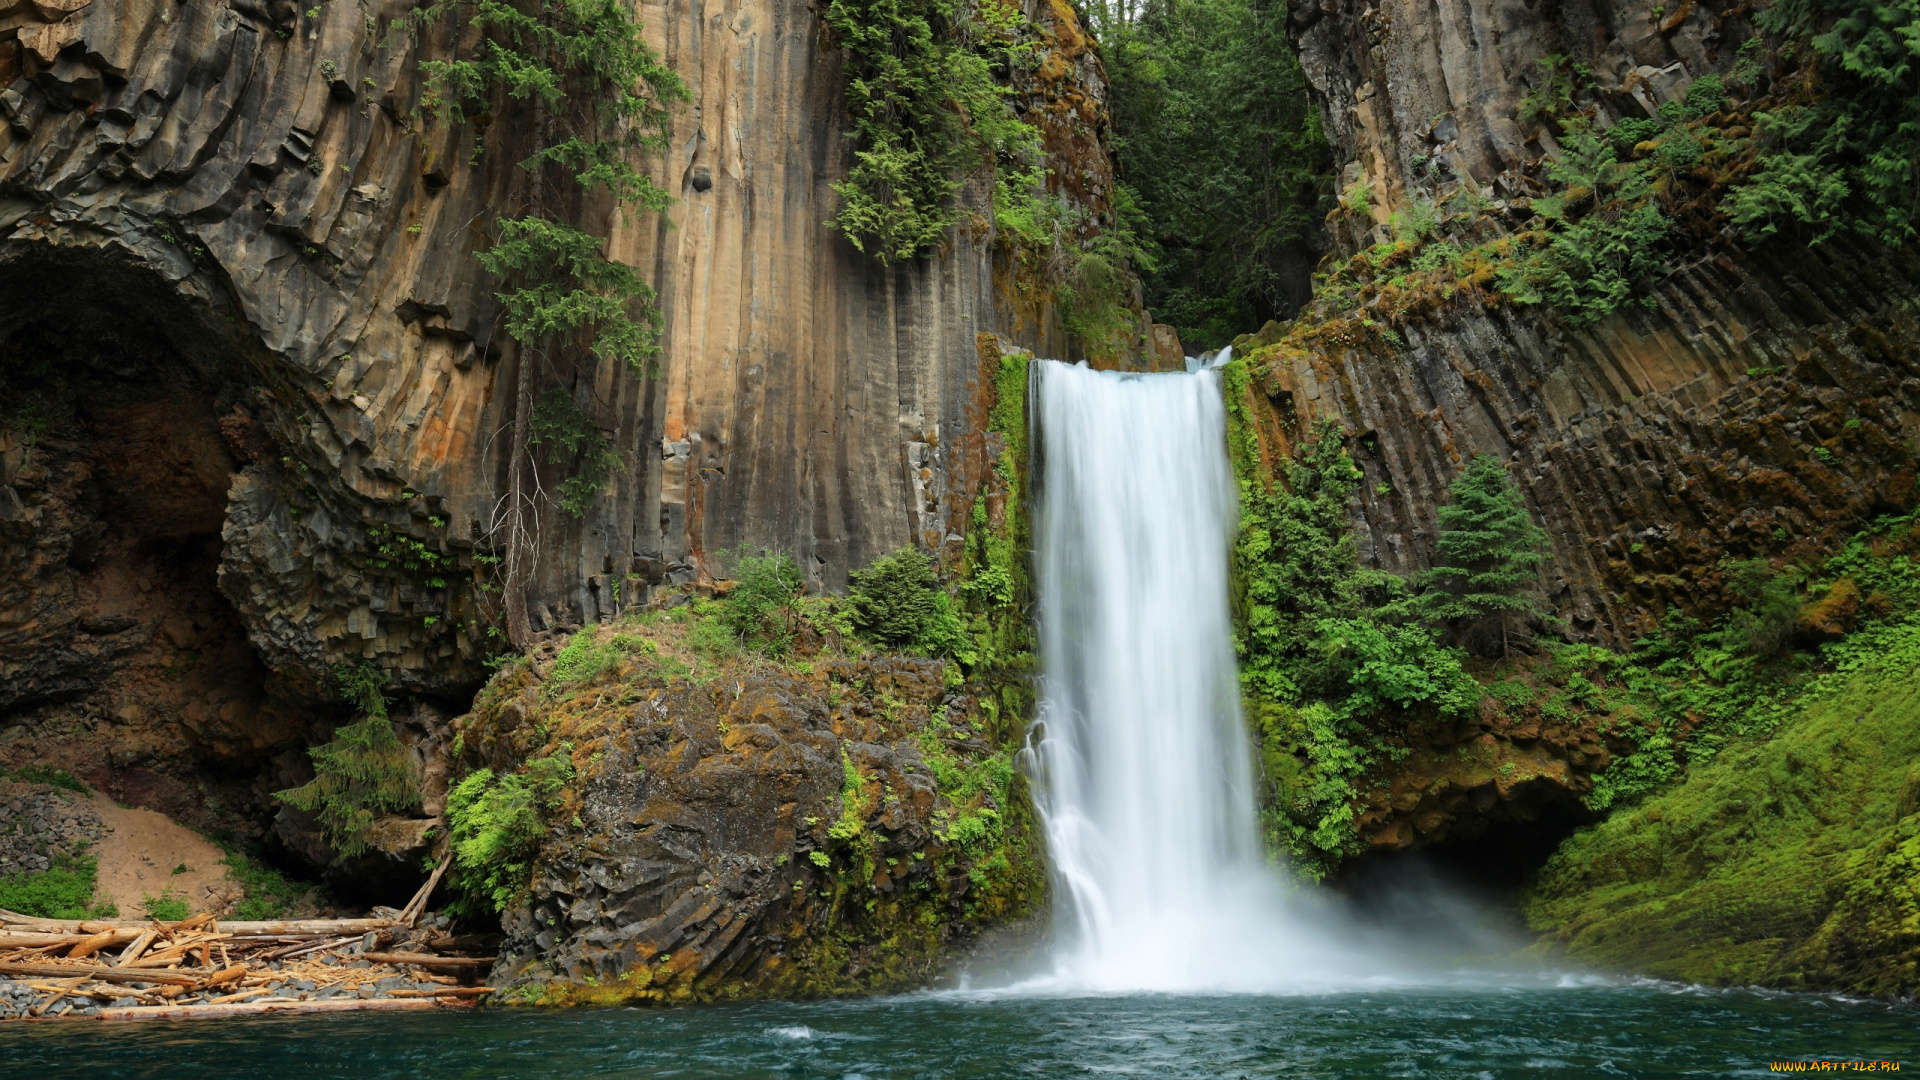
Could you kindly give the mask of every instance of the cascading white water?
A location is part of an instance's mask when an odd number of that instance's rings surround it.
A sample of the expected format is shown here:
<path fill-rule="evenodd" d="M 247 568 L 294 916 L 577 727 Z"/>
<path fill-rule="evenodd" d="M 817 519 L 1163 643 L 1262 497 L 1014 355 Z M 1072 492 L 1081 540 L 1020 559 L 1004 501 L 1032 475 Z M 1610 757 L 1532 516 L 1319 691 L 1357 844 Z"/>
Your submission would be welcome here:
<path fill-rule="evenodd" d="M 1248 740 L 1240 712 L 1229 612 L 1229 550 L 1238 503 L 1225 450 L 1225 418 L 1219 373 L 1203 362 L 1189 373 L 1136 375 L 1043 361 L 1036 365 L 1040 465 L 1035 558 L 1041 606 L 1042 707 L 1033 750 L 1056 890 L 1053 971 L 1027 987 L 1071 991 L 1282 991 L 1351 983 L 1368 968 L 1311 903 L 1288 897 L 1261 854 Z"/>

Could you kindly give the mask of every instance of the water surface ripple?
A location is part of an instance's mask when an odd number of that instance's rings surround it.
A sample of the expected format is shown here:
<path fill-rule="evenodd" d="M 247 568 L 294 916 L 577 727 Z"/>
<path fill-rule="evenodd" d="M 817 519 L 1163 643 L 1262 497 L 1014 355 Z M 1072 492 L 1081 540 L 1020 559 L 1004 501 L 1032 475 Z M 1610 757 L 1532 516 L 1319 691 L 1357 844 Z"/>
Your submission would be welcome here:
<path fill-rule="evenodd" d="M 1155 996 L 1047 998 L 926 994 L 851 1002 L 568 1011 L 488 1011 L 104 1024 L 64 1022 L 12 1025 L 0 1031 L 0 1059 L 8 1076 L 37 1078 L 234 1077 L 337 1078 L 597 1077 L 753 1080 L 945 1080 L 1040 1077 L 1260 1078 L 1609 1076 L 1614 1077 L 1759 1077 L 1772 1059 L 1904 1059 L 1908 1069 L 1920 1068 L 1920 1010 L 1910 1005 L 1745 991 L 1710 991 L 1659 985 L 1591 984 L 1493 991 L 1403 991 L 1312 996 Z"/>

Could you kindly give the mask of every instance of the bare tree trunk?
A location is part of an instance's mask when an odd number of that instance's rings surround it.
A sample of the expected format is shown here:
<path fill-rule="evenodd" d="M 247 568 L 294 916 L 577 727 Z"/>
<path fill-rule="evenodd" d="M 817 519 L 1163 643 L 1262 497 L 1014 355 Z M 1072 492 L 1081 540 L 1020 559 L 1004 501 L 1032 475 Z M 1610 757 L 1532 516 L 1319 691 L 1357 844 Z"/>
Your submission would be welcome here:
<path fill-rule="evenodd" d="M 514 414 L 510 454 L 507 530 L 506 577 L 504 585 L 508 640 L 514 648 L 524 650 L 531 644 L 533 634 L 528 609 L 527 584 L 534 552 L 530 534 L 525 522 L 528 506 L 526 471 L 529 466 L 529 422 L 532 403 L 532 370 L 534 359 L 524 346 L 514 350 L 517 365 Z"/>

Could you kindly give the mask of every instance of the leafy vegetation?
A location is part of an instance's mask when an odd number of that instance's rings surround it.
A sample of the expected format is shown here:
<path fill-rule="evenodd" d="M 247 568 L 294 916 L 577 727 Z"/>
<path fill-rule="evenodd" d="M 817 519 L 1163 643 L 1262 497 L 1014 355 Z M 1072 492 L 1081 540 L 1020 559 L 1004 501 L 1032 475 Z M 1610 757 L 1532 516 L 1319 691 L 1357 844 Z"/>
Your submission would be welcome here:
<path fill-rule="evenodd" d="M 1236 584 L 1236 644 L 1248 717 L 1259 736 L 1268 789 L 1263 815 L 1270 847 L 1289 857 L 1297 873 L 1316 878 L 1351 851 L 1358 840 L 1351 827 L 1355 779 L 1390 749 L 1385 741 L 1411 714 L 1458 715 L 1472 709 L 1480 696 L 1457 651 L 1442 645 L 1430 627 L 1411 616 L 1406 584 L 1393 576 L 1359 568 L 1348 502 L 1362 475 L 1347 455 L 1337 423 L 1323 421 L 1307 434 L 1294 458 L 1277 461 L 1271 488 L 1248 411 L 1246 362 L 1237 359 L 1222 369 L 1229 416 L 1229 450 L 1240 491 L 1241 522 L 1233 553 Z"/>
<path fill-rule="evenodd" d="M 1288 6 L 1283 0 L 1152 0 L 1140 6 L 1090 6 L 1106 63 L 1117 158 L 1141 219 L 1134 229 L 1149 257 L 1144 262 L 1145 303 L 1158 320 L 1173 324 L 1189 347 L 1215 347 L 1270 319 L 1287 319 L 1305 301 L 1324 216 L 1332 207 L 1331 157 L 1285 24 Z"/>
<path fill-rule="evenodd" d="M 847 111 L 855 144 L 855 163 L 847 179 L 832 185 L 844 202 L 832 221 L 858 249 L 889 263 L 932 254 L 960 216 L 954 197 L 966 177 L 985 171 L 994 174 L 996 211 L 1023 225 L 1033 218 L 1041 155 L 1037 130 L 1014 116 L 1004 78 L 1031 58 L 1030 36 L 1020 6 L 995 0 L 830 0 L 821 13 L 824 23 L 848 57 Z"/>
<path fill-rule="evenodd" d="M 799 614 L 798 601 L 806 582 L 796 562 L 786 554 L 764 554 L 758 557 L 742 557 L 736 565 L 734 587 L 721 611 L 720 620 L 748 649 L 772 655 L 784 654 L 791 646 Z"/>
<path fill-rule="evenodd" d="M 498 913 L 527 886 L 538 846 L 546 831 L 545 815 L 556 806 L 559 793 L 573 777 L 572 765 L 564 750 L 531 760 L 524 772 L 498 774 L 485 767 L 468 774 L 449 791 L 446 814 L 454 859 L 454 883 L 481 909 Z"/>
<path fill-rule="evenodd" d="M 1908 0 L 1778 0 L 1754 16 L 1757 27 L 1801 45 L 1810 55 L 1784 89 L 1772 94 L 1778 105 L 1754 113 L 1757 169 L 1727 199 L 1731 219 L 1759 237 L 1789 231 L 1815 243 L 1846 232 L 1896 246 L 1914 238 L 1920 220 L 1920 60 L 1920 3 Z"/>
<path fill-rule="evenodd" d="M 903 548 L 850 575 L 849 599 L 855 628 L 876 644 L 920 655 L 973 659 L 973 654 L 948 593 L 940 585 L 932 558 L 914 548 Z"/>
<path fill-rule="evenodd" d="M 275 797 L 295 808 L 313 814 L 329 844 L 343 856 L 351 858 L 368 850 L 368 833 L 379 816 L 418 804 L 421 796 L 419 769 L 388 718 L 379 673 L 368 663 L 337 671 L 336 676 L 342 694 L 365 714 L 360 719 L 338 728 L 328 743 L 308 749 L 316 776 L 306 784 L 274 793 Z"/>
<path fill-rule="evenodd" d="M 69 919 L 111 918 L 119 914 L 112 904 L 94 904 L 93 897 L 97 880 L 97 861 L 90 856 L 55 853 L 47 870 L 0 876 L 0 908 L 38 918 Z"/>
<path fill-rule="evenodd" d="M 1516 264 L 1499 272 L 1500 286 L 1514 302 L 1554 306 L 1572 326 L 1594 323 L 1631 302 L 1651 305 L 1644 289 L 1665 263 L 1659 251 L 1671 223 L 1654 199 L 1650 161 L 1620 162 L 1613 144 L 1578 125 L 1569 125 L 1562 139 L 1562 155 L 1545 165 L 1558 193 L 1532 201 L 1541 223 L 1535 234 L 1538 247 Z"/>

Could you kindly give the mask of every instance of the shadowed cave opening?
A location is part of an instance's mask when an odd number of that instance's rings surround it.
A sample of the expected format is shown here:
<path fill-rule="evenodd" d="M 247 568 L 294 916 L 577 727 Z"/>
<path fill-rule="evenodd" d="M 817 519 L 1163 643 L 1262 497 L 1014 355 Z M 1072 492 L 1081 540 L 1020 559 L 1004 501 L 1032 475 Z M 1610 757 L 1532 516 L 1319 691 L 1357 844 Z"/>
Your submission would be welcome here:
<path fill-rule="evenodd" d="M 1522 893 L 1566 838 L 1599 818 L 1568 791 L 1556 788 L 1535 792 L 1535 796 L 1499 815 L 1461 820 L 1439 841 L 1416 848 L 1367 852 L 1346 865 L 1332 883 L 1365 919 L 1410 929 L 1444 930 L 1470 911 L 1489 924 L 1511 930 L 1523 930 L 1518 907 Z"/>
<path fill-rule="evenodd" d="M 0 320 L 0 672 L 0 769 L 32 764 L 69 771 L 124 804 L 158 811 L 205 832 L 228 833 L 272 854 L 273 790 L 296 780 L 309 735 L 338 710 L 302 697 L 265 668 L 249 643 L 241 617 L 218 586 L 227 490 L 235 473 L 273 449 L 259 418 L 266 401 L 241 354 L 210 323 L 207 309 L 146 268 L 97 250 L 36 247 L 0 252 Z"/>

